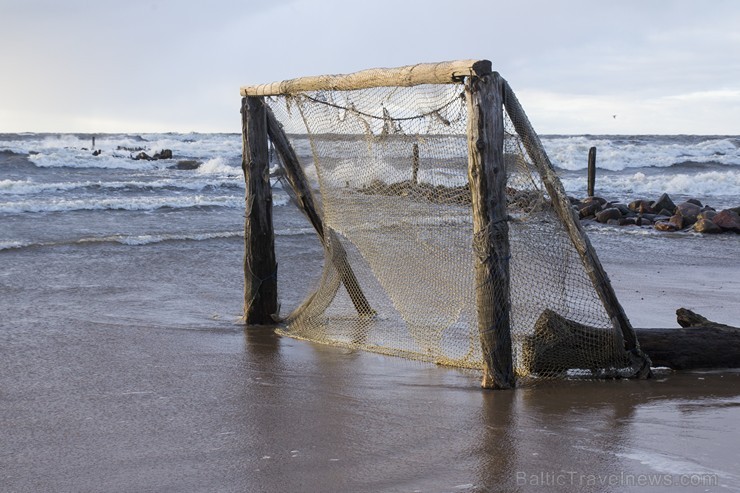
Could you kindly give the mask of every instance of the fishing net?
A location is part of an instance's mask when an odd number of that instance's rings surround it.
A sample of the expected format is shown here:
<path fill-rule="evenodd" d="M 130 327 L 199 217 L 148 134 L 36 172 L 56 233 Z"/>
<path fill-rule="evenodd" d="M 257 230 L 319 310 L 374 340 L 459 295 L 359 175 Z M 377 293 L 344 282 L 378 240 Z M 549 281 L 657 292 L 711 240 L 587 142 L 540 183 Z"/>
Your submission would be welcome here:
<path fill-rule="evenodd" d="M 464 82 L 406 87 L 379 87 L 357 90 L 311 91 L 264 98 L 297 152 L 323 214 L 325 264 L 318 288 L 286 318 L 285 334 L 315 341 L 466 368 L 482 367 L 480 335 L 477 322 L 471 196 L 468 180 L 467 106 Z M 561 220 L 556 213 L 540 175 L 515 129 L 516 125 L 505 111 L 504 157 L 508 178 L 506 191 L 510 252 L 510 320 L 514 367 L 518 377 L 549 377 L 585 372 L 591 375 L 617 372 L 628 366 L 622 335 L 608 315 Z"/>

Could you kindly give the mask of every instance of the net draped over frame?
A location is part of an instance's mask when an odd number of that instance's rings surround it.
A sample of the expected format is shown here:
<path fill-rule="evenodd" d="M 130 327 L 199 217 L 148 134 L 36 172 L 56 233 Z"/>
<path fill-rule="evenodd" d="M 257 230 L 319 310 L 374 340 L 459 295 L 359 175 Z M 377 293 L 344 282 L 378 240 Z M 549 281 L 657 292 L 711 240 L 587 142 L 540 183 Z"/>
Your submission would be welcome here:
<path fill-rule="evenodd" d="M 464 84 L 438 84 L 409 87 L 384 87 L 345 91 L 317 91 L 265 98 L 292 144 L 315 189 L 314 193 L 323 213 L 326 257 L 322 277 L 316 291 L 288 316 L 285 332 L 294 337 L 460 367 L 481 368 L 482 360 L 477 322 L 471 199 L 468 181 L 467 102 Z M 594 372 L 615 371 L 627 365 L 621 334 L 612 324 L 565 229 L 554 210 L 537 172 L 505 111 L 504 159 L 507 171 L 507 210 L 509 215 L 511 332 L 515 373 L 520 377 L 562 375 L 564 366 Z M 563 365 L 544 365 L 534 360 L 545 348 L 569 346 Z M 373 312 L 358 313 L 355 290 L 361 290 Z M 350 269 L 357 282 L 354 287 L 342 282 L 344 269 Z M 579 334 L 579 323 L 592 329 Z M 552 331 L 553 319 L 562 326 Z"/>

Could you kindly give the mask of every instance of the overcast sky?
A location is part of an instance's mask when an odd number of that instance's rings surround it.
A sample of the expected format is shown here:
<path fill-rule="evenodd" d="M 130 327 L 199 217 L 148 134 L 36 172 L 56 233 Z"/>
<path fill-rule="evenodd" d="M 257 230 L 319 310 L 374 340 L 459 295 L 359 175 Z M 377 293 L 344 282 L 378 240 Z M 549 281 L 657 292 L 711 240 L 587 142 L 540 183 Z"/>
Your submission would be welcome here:
<path fill-rule="evenodd" d="M 239 86 L 304 76 L 459 59 L 490 59 L 495 69 L 510 83 L 538 133 L 673 134 L 740 134 L 740 1 L 621 0 L 617 1 L 493 0 L 210 0 L 206 1 L 172 0 L 0 0 L 0 132 L 36 131 L 77 132 L 240 131 Z"/>

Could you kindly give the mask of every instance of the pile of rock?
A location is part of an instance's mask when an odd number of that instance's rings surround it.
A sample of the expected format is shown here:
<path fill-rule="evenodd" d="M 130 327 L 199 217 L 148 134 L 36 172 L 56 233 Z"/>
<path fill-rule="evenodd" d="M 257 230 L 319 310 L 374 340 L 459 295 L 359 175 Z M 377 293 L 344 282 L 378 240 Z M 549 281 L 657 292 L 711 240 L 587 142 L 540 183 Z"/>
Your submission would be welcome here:
<path fill-rule="evenodd" d="M 687 231 L 692 230 L 700 233 L 713 234 L 728 232 L 740 233 L 740 207 L 717 211 L 712 207 L 702 204 L 699 200 L 691 199 L 677 205 L 673 201 L 668 194 L 664 194 L 657 200 L 653 201 L 641 199 L 635 200 L 628 204 L 610 202 L 600 197 L 589 197 L 582 199 L 570 199 L 581 220 L 590 220 L 605 224 L 623 226 L 633 225 L 640 226 L 648 226 L 660 231 Z"/>
<path fill-rule="evenodd" d="M 135 156 L 130 156 L 135 160 L 146 160 L 148 161 L 164 159 L 172 159 L 173 155 L 171 149 L 164 149 L 151 156 L 144 152 L 139 153 Z"/>

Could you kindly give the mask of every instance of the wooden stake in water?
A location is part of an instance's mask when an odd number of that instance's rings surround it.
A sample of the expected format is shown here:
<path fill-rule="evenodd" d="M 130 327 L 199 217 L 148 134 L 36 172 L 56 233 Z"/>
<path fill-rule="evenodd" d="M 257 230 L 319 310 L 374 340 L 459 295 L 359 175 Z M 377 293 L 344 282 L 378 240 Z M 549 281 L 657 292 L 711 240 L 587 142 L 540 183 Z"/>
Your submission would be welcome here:
<path fill-rule="evenodd" d="M 592 147 L 589 149 L 588 162 L 588 173 L 587 194 L 590 198 L 595 195 L 595 189 L 596 167 L 596 147 Z"/>
<path fill-rule="evenodd" d="M 277 284 L 277 266 L 274 247 L 274 232 L 272 218 L 272 197 L 269 176 L 269 158 L 266 110 L 262 97 L 244 97 L 242 101 L 242 133 L 243 145 L 242 168 L 244 173 L 246 189 L 244 274 L 244 319 L 247 324 L 271 325 L 275 323 L 278 315 Z"/>
<path fill-rule="evenodd" d="M 515 386 L 510 327 L 510 293 L 509 264 L 510 254 L 506 202 L 506 171 L 503 152 L 504 134 L 502 80 L 496 72 L 488 76 L 472 78 L 466 87 L 466 99 L 468 107 L 468 175 L 472 200 L 477 317 L 483 360 L 482 388 L 509 389 Z"/>
<path fill-rule="evenodd" d="M 418 143 L 414 143 L 412 147 L 412 154 L 413 158 L 412 163 L 412 181 L 414 184 L 418 184 L 419 158 L 419 148 Z"/>

